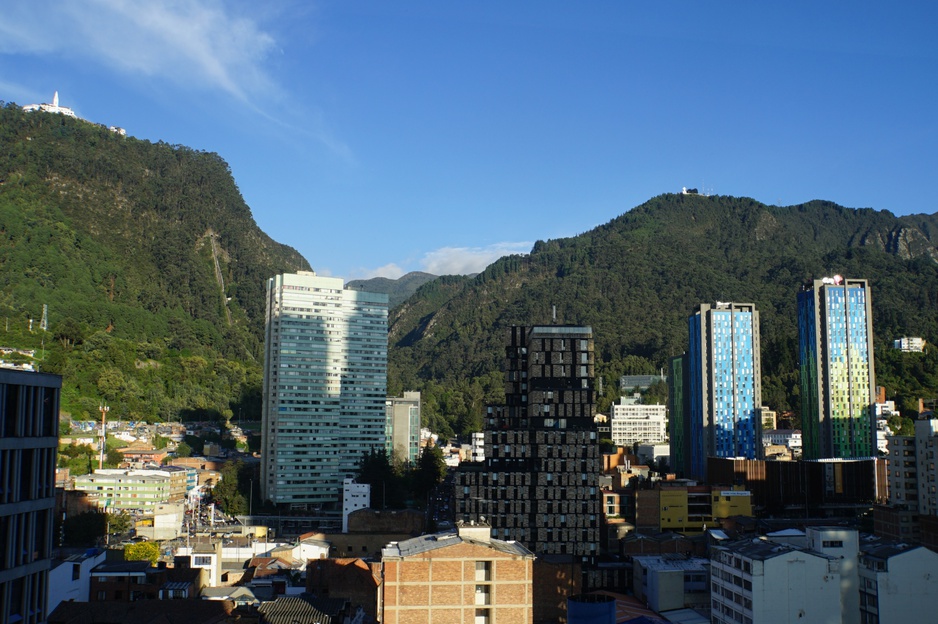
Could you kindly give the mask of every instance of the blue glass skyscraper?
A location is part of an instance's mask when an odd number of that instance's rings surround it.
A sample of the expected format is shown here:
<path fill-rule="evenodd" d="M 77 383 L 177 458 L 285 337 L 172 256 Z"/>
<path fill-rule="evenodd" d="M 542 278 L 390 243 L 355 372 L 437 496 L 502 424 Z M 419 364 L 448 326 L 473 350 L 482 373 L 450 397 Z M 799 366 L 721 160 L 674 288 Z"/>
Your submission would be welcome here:
<path fill-rule="evenodd" d="M 707 457 L 738 457 L 753 459 L 762 458 L 761 425 L 761 374 L 759 320 L 758 312 L 752 304 L 718 302 L 714 305 L 701 304 L 699 311 L 689 318 L 689 349 L 687 355 L 687 376 L 684 389 L 688 396 L 687 433 L 689 440 L 689 477 L 706 480 Z"/>
<path fill-rule="evenodd" d="M 876 444 L 873 405 L 875 401 L 871 299 L 867 279 L 846 279 L 836 276 L 816 280 L 806 285 L 798 297 L 799 344 L 803 442 L 804 457 L 808 459 L 869 457 L 875 455 Z"/>

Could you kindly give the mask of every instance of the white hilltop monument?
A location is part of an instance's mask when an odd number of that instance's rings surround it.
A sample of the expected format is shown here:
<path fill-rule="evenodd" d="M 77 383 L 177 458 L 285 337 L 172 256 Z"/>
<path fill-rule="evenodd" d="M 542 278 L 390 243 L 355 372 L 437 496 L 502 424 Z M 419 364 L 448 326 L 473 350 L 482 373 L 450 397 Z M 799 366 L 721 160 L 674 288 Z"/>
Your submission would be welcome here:
<path fill-rule="evenodd" d="M 53 97 L 52 103 L 32 104 L 23 106 L 22 111 L 29 112 L 37 111 L 49 113 L 59 113 L 79 120 L 86 121 L 76 115 L 74 111 L 70 108 L 59 105 L 59 95 L 57 90 Z M 115 126 L 109 126 L 108 129 L 122 136 L 126 136 L 126 129 Z"/>
<path fill-rule="evenodd" d="M 59 113 L 74 118 L 78 118 L 71 108 L 59 106 L 59 96 L 57 90 L 54 94 L 52 103 L 33 104 L 27 105 L 22 107 L 22 110 L 27 112 L 38 111 L 52 113 Z"/>

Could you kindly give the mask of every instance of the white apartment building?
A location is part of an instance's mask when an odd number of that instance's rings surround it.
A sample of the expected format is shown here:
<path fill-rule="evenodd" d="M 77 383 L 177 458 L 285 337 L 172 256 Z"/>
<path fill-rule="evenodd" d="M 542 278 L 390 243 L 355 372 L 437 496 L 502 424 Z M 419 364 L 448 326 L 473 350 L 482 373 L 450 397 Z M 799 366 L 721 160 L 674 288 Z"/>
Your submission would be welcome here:
<path fill-rule="evenodd" d="M 887 439 L 887 447 L 888 451 L 887 468 L 888 499 L 890 506 L 907 506 L 910 511 L 917 512 L 919 507 L 918 502 L 919 495 L 918 474 L 916 464 L 916 437 L 910 436 L 889 435 Z"/>
<path fill-rule="evenodd" d="M 74 489 L 86 492 L 97 500 L 100 509 L 110 511 L 119 510 L 153 512 L 158 505 L 169 502 L 174 492 L 173 481 L 179 474 L 161 470 L 143 470 L 101 469 L 92 474 L 76 477 Z M 185 474 L 183 471 L 181 485 L 183 496 L 185 491 Z"/>
<path fill-rule="evenodd" d="M 807 548 L 811 550 L 840 560 L 840 575 L 841 615 L 843 624 L 859 624 L 860 620 L 859 599 L 859 536 L 857 530 L 833 526 L 807 527 L 805 531 Z"/>
<path fill-rule="evenodd" d="M 781 445 L 785 446 L 791 450 L 796 450 L 800 452 L 802 449 L 802 432 L 799 430 L 781 429 L 783 430 L 774 429 L 776 430 L 764 430 L 762 435 L 763 445 Z"/>
<path fill-rule="evenodd" d="M 667 414 L 665 405 L 644 405 L 639 403 L 640 399 L 635 397 L 621 397 L 619 402 L 611 405 L 611 434 L 613 443 L 619 446 L 630 446 L 637 442 L 641 442 L 655 444 L 667 441 Z"/>
<path fill-rule="evenodd" d="M 867 548 L 860 556 L 859 574 L 860 590 L 860 624 L 883 624 L 933 621 L 938 613 L 938 554 L 923 547 L 911 547 L 901 544 Z"/>
<path fill-rule="evenodd" d="M 474 432 L 470 434 L 471 444 L 471 453 L 469 461 L 476 462 L 485 462 L 485 457 L 484 432 Z"/>
<path fill-rule="evenodd" d="M 351 478 L 346 478 L 343 483 L 342 531 L 342 533 L 348 533 L 348 522 L 349 514 L 359 509 L 367 508 L 370 506 L 371 490 L 371 485 L 357 483 Z"/>
<path fill-rule="evenodd" d="M 936 453 L 938 449 L 938 419 L 931 418 L 915 421 L 915 454 L 918 489 L 918 509 L 920 514 L 929 515 L 938 515 L 938 493 L 935 488 L 938 484 L 938 475 Z"/>
<path fill-rule="evenodd" d="M 840 560 L 820 553 L 795 548 L 789 545 L 757 539 L 739 541 L 713 548 L 710 567 L 711 621 L 715 624 L 759 624 L 763 623 L 784 624 L 788 623 L 841 624 L 841 595 Z"/>
<path fill-rule="evenodd" d="M 388 296 L 345 289 L 343 279 L 317 276 L 312 270 L 293 274 L 282 274 L 268 280 L 267 288 L 262 419 L 262 495 L 266 500 L 298 510 L 309 509 L 338 517 L 341 513 L 343 479 L 354 476 L 361 454 L 386 448 L 387 324 Z"/>
<path fill-rule="evenodd" d="M 905 508 L 913 514 L 938 515 L 938 494 L 935 489 L 938 484 L 938 470 L 936 470 L 936 451 L 938 451 L 938 419 L 929 418 L 915 421 L 915 436 L 888 435 L 888 452 L 887 473 L 889 506 Z"/>
<path fill-rule="evenodd" d="M 924 351 L 925 341 L 922 337 L 904 337 L 894 341 L 894 349 L 900 350 L 904 352 L 918 352 L 920 353 Z"/>

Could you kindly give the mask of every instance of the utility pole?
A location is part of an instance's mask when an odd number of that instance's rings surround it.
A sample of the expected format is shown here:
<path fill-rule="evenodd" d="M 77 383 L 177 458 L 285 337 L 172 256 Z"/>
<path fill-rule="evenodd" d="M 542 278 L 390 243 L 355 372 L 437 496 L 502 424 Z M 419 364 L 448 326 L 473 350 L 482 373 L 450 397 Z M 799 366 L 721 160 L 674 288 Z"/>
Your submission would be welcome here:
<path fill-rule="evenodd" d="M 105 404 L 101 404 L 99 407 L 102 417 L 101 424 L 101 447 L 99 459 L 99 470 L 103 469 L 103 465 L 105 457 L 106 441 L 106 414 L 109 410 L 109 407 Z"/>

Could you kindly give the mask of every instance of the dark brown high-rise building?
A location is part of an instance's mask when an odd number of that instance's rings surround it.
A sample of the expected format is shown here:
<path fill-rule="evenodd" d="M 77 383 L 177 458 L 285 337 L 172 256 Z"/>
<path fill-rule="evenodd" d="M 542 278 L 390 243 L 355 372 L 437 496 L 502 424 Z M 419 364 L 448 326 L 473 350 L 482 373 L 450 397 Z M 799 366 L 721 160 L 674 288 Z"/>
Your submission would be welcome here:
<path fill-rule="evenodd" d="M 457 518 L 465 521 L 484 520 L 492 527 L 492 538 L 518 541 L 538 555 L 569 555 L 588 565 L 598 556 L 600 501 L 596 491 L 601 464 L 595 416 L 594 363 L 592 330 L 587 326 L 555 326 L 511 327 L 508 337 L 505 358 L 506 404 L 489 407 L 485 425 L 485 461 L 461 465 L 456 478 Z"/>
<path fill-rule="evenodd" d="M 55 475 L 61 378 L 50 374 L 0 369 L 0 623 L 37 624 L 47 619 L 48 581 L 53 541 L 53 521 L 55 498 Z"/>

